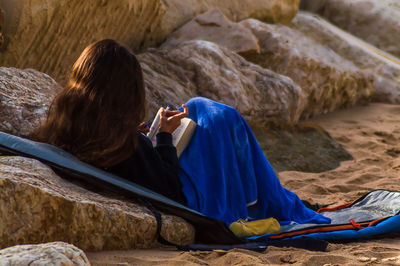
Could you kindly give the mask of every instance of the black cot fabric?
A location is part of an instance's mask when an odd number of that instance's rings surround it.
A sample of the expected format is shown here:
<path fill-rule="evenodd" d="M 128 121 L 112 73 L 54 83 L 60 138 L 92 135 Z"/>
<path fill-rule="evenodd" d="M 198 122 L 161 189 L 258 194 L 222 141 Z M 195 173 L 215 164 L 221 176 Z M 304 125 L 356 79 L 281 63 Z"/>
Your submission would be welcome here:
<path fill-rule="evenodd" d="M 0 152 L 4 154 L 22 156 L 36 159 L 49 165 L 59 171 L 75 178 L 103 188 L 115 190 L 128 196 L 146 200 L 159 210 L 182 217 L 192 224 L 196 229 L 196 241 L 204 243 L 223 244 L 231 245 L 242 243 L 246 241 L 236 237 L 229 229 L 225 223 L 219 220 L 207 217 L 202 214 L 190 209 L 183 205 L 166 197 L 118 176 L 87 164 L 79 160 L 74 156 L 54 146 L 44 143 L 36 142 L 2 132 L 0 132 Z"/>

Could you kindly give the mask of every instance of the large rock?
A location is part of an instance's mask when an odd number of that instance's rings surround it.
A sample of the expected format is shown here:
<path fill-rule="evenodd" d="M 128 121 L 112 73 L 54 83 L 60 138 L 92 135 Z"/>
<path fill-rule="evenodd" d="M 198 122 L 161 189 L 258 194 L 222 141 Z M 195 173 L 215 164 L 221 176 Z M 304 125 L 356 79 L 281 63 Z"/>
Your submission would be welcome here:
<path fill-rule="evenodd" d="M 361 38 L 377 47 L 394 55 L 400 57 L 400 2 L 397 0 L 303 0 L 301 5 L 303 9 L 318 13 L 343 29 Z"/>
<path fill-rule="evenodd" d="M 374 77 L 373 75 L 362 71 L 350 61 L 344 58 L 327 47 L 308 37 L 300 31 L 288 27 L 283 25 L 276 25 L 266 24 L 253 19 L 241 21 L 240 24 L 252 30 L 253 34 L 257 37 L 260 47 L 260 53 L 248 53 L 242 54 L 247 60 L 291 78 L 301 86 L 303 93 L 307 96 L 306 107 L 302 114 L 302 118 L 306 118 L 317 114 L 326 113 L 345 106 L 349 106 L 368 101 L 373 93 L 373 85 Z"/>
<path fill-rule="evenodd" d="M 126 249 L 154 247 L 158 245 L 156 238 L 156 221 L 151 212 L 147 209 L 128 200 L 104 196 L 87 190 L 63 179 L 56 175 L 50 168 L 35 160 L 21 157 L 1 156 L 0 161 L 0 247 L 4 248 L 18 244 L 51 242 L 52 241 L 62 241 L 70 243 L 84 250 Z M 174 243 L 190 243 L 194 241 L 194 228 L 182 219 L 178 217 L 163 214 L 162 236 Z"/>
<path fill-rule="evenodd" d="M 138 56 L 143 68 L 150 101 L 150 114 L 155 112 L 160 106 L 168 104 L 179 105 L 195 95 L 203 96 L 233 106 L 249 121 L 262 121 L 275 119 L 290 123 L 296 123 L 304 110 L 305 98 L 302 91 L 291 79 L 259 66 L 248 62 L 237 54 L 213 43 L 205 41 L 188 41 L 172 48 L 158 49 L 150 49 L 146 52 Z"/>
<path fill-rule="evenodd" d="M 45 74 L 32 69 L 28 69 L 22 70 L 14 68 L 8 68 L 0 67 L 0 131 L 22 136 L 26 136 L 30 134 L 34 128 L 36 128 L 44 117 L 52 99 L 59 89 L 58 85 L 52 78 Z"/>
<path fill-rule="evenodd" d="M 162 2 L 165 7 L 165 14 L 162 19 L 163 20 L 162 25 L 160 25 L 164 37 L 169 35 L 171 32 L 187 22 L 197 15 L 208 11 L 217 8 L 231 20 L 238 21 L 248 18 L 255 18 L 270 23 L 280 23 L 287 24 L 291 21 L 298 11 L 300 0 L 183 0 L 163 0 Z"/>
<path fill-rule="evenodd" d="M 376 100 L 394 103 L 400 103 L 400 60 L 393 56 L 350 34 L 344 31 L 318 16 L 301 10 L 292 22 L 292 27 L 301 31 L 305 34 L 329 48 L 355 64 L 359 68 L 370 72 L 375 76 L 374 87 L 374 94 L 373 98 Z"/>
<path fill-rule="evenodd" d="M 277 22 L 288 23 L 295 15 L 299 6 L 299 0 L 156 0 L 118 0 L 108 1 L 88 0 L 84 1 L 74 0 L 49 1 L 45 0 L 21 0 L 19 1 L 0 1 L 0 6 L 5 12 L 5 28 L 6 46 L 0 55 L 0 63 L 4 66 L 11 66 L 21 68 L 35 68 L 50 75 L 60 82 L 64 82 L 73 63 L 85 47 L 92 42 L 106 38 L 112 38 L 117 40 L 137 51 L 149 46 L 156 45 L 162 41 L 174 30 L 198 14 L 205 12 L 214 8 L 218 8 L 231 19 L 240 20 L 251 17 L 270 22 Z"/>
<path fill-rule="evenodd" d="M 171 34 L 161 47 L 174 47 L 185 41 L 192 40 L 204 40 L 216 43 L 233 51 L 238 53 L 249 52 L 259 52 L 259 46 L 257 40 L 250 30 L 237 23 L 230 21 L 219 9 L 214 9 L 210 11 L 195 17 L 195 18 Z"/>
<path fill-rule="evenodd" d="M 72 245 L 61 242 L 54 242 L 50 243 L 35 245 L 19 245 L 0 250 L 0 265 L 29 265 L 36 266 L 43 265 L 66 266 L 89 266 L 90 263 L 83 251 Z"/>
<path fill-rule="evenodd" d="M 354 158 L 338 143 L 322 128 L 315 124 L 302 122 L 296 125 L 290 126 L 273 123 L 259 123 L 255 124 L 251 123 L 250 126 L 257 139 L 258 142 L 275 171 L 298 171 L 311 173 L 328 171 L 338 167 L 342 161 L 351 160 Z"/>

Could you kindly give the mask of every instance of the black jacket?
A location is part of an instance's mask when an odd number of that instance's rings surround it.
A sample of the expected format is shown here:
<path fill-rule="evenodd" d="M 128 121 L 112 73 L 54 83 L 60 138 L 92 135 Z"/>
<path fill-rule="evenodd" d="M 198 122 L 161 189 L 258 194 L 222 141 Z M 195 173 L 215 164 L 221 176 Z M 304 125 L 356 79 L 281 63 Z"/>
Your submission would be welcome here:
<path fill-rule="evenodd" d="M 186 205 L 186 199 L 182 191 L 182 184 L 178 176 L 180 168 L 176 150 L 172 143 L 172 135 L 168 133 L 162 132 L 157 135 L 157 146 L 153 148 L 151 140 L 141 133 L 138 133 L 138 143 L 136 152 L 130 157 L 118 164 L 107 168 L 107 171 L 154 191 L 182 204 Z"/>

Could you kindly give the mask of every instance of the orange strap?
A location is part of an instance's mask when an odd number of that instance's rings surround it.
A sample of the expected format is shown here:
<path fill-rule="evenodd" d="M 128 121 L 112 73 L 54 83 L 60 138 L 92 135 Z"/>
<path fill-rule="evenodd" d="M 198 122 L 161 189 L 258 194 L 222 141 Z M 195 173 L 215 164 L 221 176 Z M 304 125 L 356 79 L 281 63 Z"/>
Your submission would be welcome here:
<path fill-rule="evenodd" d="M 316 211 L 319 213 L 324 212 L 330 212 L 342 209 L 347 207 L 351 205 L 352 204 L 354 203 L 352 202 L 348 202 L 350 203 L 347 203 L 340 205 L 332 207 L 328 207 L 322 208 Z"/>

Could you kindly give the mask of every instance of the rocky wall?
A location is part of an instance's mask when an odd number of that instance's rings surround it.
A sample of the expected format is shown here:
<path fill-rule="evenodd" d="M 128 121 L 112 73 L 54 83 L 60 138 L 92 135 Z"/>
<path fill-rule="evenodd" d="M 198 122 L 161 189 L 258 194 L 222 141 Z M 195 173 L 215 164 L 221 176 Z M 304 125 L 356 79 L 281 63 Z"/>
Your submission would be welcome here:
<path fill-rule="evenodd" d="M 58 1 L 36 0 L 1 0 L 0 7 L 5 11 L 5 26 L 3 30 L 6 39 L 6 43 L 0 53 L 0 62 L 2 66 L 10 66 L 20 68 L 33 68 L 46 73 L 55 78 L 59 82 L 64 83 L 68 76 L 70 68 L 83 49 L 92 42 L 106 38 L 114 39 L 137 51 L 149 46 L 156 45 L 165 39 L 172 31 L 198 14 L 214 8 L 219 8 L 231 19 L 240 20 L 250 17 L 259 19 L 264 21 L 288 23 L 296 14 L 299 4 L 299 0 L 159 0 L 115 0 L 111 1 L 103 0 L 62 0 Z"/>
<path fill-rule="evenodd" d="M 339 108 L 368 101 L 372 95 L 374 76 L 370 73 L 359 69 L 352 61 L 345 58 L 320 42 L 318 38 L 310 37 L 299 30 L 280 24 L 269 24 L 253 19 L 247 19 L 238 23 L 231 21 L 218 10 L 212 10 L 196 17 L 176 31 L 169 37 L 162 47 L 175 47 L 180 43 L 190 40 L 204 40 L 211 41 L 240 54 L 247 60 L 263 67 L 290 78 L 301 87 L 301 109 L 298 109 L 296 117 L 306 118 L 315 115 L 332 111 Z M 256 103 L 262 104 L 267 97 L 254 99 Z M 254 101 L 249 96 L 249 102 Z"/>

